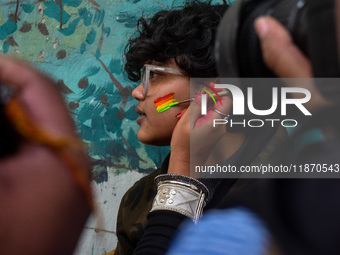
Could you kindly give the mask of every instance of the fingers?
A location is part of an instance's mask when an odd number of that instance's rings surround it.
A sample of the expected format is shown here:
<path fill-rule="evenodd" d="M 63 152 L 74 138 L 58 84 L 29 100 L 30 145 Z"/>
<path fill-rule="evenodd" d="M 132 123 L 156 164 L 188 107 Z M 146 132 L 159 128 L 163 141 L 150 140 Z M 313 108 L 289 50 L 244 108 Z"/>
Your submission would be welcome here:
<path fill-rule="evenodd" d="M 0 84 L 4 84 L 14 89 L 17 93 L 27 113 L 32 120 L 40 126 L 57 134 L 67 134 L 74 133 L 74 127 L 73 122 L 69 114 L 65 103 L 53 81 L 49 78 L 23 62 L 4 56 L 0 56 Z"/>
<path fill-rule="evenodd" d="M 268 67 L 278 76 L 282 78 L 312 78 L 313 76 L 311 64 L 304 54 L 299 49 L 294 43 L 290 34 L 278 21 L 270 17 L 260 17 L 255 22 L 255 28 L 260 40 L 264 60 Z M 310 101 L 304 104 L 307 109 L 314 111 L 330 104 L 325 100 L 315 86 L 312 80 L 303 80 L 305 81 L 290 79 L 285 79 L 287 86 L 294 87 L 298 86 L 307 89 L 311 92 L 312 97 Z M 301 94 L 293 93 L 293 97 L 298 98 L 302 96 Z"/>
<path fill-rule="evenodd" d="M 225 115 L 229 115 L 231 113 L 232 105 L 232 99 L 228 95 L 226 96 L 222 96 L 221 98 L 221 102 L 217 102 L 214 106 L 213 108 L 225 114 Z"/>
<path fill-rule="evenodd" d="M 201 95 L 197 95 L 193 103 L 191 105 L 191 128 L 193 129 L 197 128 L 201 128 L 202 126 L 211 127 L 213 126 L 214 119 L 221 119 L 225 118 L 228 114 L 230 114 L 232 106 L 232 100 L 230 96 L 229 95 L 225 96 L 221 96 L 220 99 L 216 99 L 216 103 L 213 104 L 207 107 L 207 111 L 205 115 L 201 115 Z M 220 114 L 216 111 L 214 110 L 217 110 L 222 113 L 225 115 Z M 207 96 L 207 100 L 211 100 L 209 96 Z"/>
<path fill-rule="evenodd" d="M 255 28 L 260 40 L 264 60 L 268 67 L 278 76 L 284 78 L 307 78 L 312 77 L 312 69 L 309 61 L 293 42 L 293 41 L 288 31 L 276 20 L 270 17 L 260 17 L 255 22 Z"/>
<path fill-rule="evenodd" d="M 61 169 L 68 168 L 77 185 L 78 185 L 87 192 L 84 187 L 89 183 L 87 172 L 89 165 L 80 140 L 74 138 L 76 133 L 73 122 L 69 114 L 63 99 L 53 81 L 25 63 L 6 57 L 0 56 L 0 83 L 15 89 L 14 98 L 8 102 L 5 108 L 6 113 L 19 133 L 26 138 L 21 144 L 21 146 L 17 153 L 10 158 L 7 158 L 8 162 L 19 165 L 28 153 L 23 149 L 29 147 L 33 151 L 40 151 L 36 155 L 36 161 L 26 167 L 28 168 L 37 165 L 49 168 L 45 172 L 57 172 Z M 44 151 L 48 151 L 50 157 L 48 158 L 42 155 Z M 13 160 L 14 156 L 18 157 L 18 163 Z M 51 165 L 57 161 L 58 165 Z"/>

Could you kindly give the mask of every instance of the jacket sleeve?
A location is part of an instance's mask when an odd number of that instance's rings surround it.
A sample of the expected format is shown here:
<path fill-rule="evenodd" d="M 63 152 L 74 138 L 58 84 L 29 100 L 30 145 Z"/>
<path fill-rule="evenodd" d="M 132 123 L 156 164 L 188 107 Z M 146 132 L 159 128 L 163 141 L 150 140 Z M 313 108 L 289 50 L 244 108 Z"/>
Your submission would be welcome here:
<path fill-rule="evenodd" d="M 152 203 L 156 193 L 156 186 L 154 183 L 154 178 L 160 173 L 160 169 L 144 177 L 138 181 L 126 192 L 121 201 L 118 213 L 117 222 L 116 233 L 118 241 L 117 246 L 115 251 L 115 255 L 132 255 L 139 241 L 143 235 L 147 220 L 147 215 L 151 209 Z"/>
<path fill-rule="evenodd" d="M 165 254 L 168 248 L 171 241 L 182 222 L 189 218 L 179 213 L 173 211 L 163 210 L 158 210 L 149 213 L 147 217 L 148 221 L 145 232 L 136 249 L 134 255 L 160 255 Z"/>

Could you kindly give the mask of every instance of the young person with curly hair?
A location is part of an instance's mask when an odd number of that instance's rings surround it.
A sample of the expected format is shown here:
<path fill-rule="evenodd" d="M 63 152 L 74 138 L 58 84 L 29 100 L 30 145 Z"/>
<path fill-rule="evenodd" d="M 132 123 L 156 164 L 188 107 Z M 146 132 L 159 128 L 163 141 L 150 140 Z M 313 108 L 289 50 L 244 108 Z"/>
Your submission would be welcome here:
<path fill-rule="evenodd" d="M 158 112 L 154 103 L 171 94 L 178 102 L 190 98 L 190 78 L 195 77 L 214 78 L 218 76 L 215 65 L 214 46 L 217 27 L 223 14 L 228 7 L 226 3 L 214 5 L 197 1 L 188 1 L 184 7 L 157 12 L 152 18 L 141 18 L 138 23 L 137 35 L 130 39 L 125 52 L 126 60 L 125 69 L 132 82 L 141 80 L 141 84 L 133 91 L 132 96 L 139 101 L 135 111 L 140 115 L 137 120 L 140 128 L 137 134 L 139 140 L 146 144 L 161 146 L 171 145 L 171 152 L 164 160 L 161 168 L 139 180 L 129 189 L 122 199 L 118 214 L 117 227 L 118 244 L 114 254 L 163 254 L 167 249 L 168 244 L 180 224 L 188 217 L 196 221 L 205 205 L 205 210 L 217 207 L 221 200 L 225 199 L 231 189 L 236 190 L 247 184 L 248 180 L 226 179 L 202 179 L 198 181 L 190 177 L 190 135 L 194 133 L 200 137 L 211 133 L 211 129 L 207 131 L 205 127 L 215 118 L 225 117 L 231 112 L 232 100 L 231 96 L 220 96 L 223 104 L 217 103 L 204 118 L 200 114 L 200 107 L 196 102 L 179 104 L 163 112 Z M 273 128 L 269 131 L 261 129 L 255 136 L 247 135 L 243 132 L 232 132 L 222 125 L 214 130 L 212 140 L 223 147 L 225 164 L 250 164 L 258 158 L 265 159 L 264 155 L 268 155 L 271 150 L 264 147 L 273 147 L 273 142 L 268 146 L 269 142 L 278 129 Z M 174 206 L 179 201 L 168 199 L 178 193 L 182 195 L 180 206 Z M 275 142 L 279 141 L 283 133 L 278 132 Z M 190 124 L 190 113 L 196 117 Z M 204 155 L 206 160 L 210 155 Z M 165 207 L 163 201 L 168 201 Z"/>

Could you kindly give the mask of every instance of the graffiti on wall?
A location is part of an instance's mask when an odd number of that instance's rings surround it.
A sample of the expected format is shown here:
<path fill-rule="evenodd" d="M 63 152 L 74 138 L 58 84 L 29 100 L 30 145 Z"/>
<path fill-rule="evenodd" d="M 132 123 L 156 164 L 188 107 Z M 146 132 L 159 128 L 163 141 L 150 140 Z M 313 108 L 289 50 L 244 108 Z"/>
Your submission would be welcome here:
<path fill-rule="evenodd" d="M 168 152 L 168 148 L 142 145 L 136 138 L 138 127 L 135 121 L 137 117 L 135 110 L 136 102 L 130 95 L 136 84 L 131 83 L 123 74 L 123 51 L 128 38 L 132 35 L 137 23 L 138 18 L 143 15 L 148 15 L 160 9 L 167 7 L 169 1 L 158 2 L 143 0 L 110 1 L 98 0 L 19 0 L 15 1 L 1 1 L 0 8 L 0 49 L 3 54 L 13 55 L 25 60 L 53 77 L 64 96 L 70 111 L 73 115 L 80 133 L 88 149 L 94 165 L 93 176 L 98 183 L 107 180 L 107 169 L 120 173 L 132 170 L 143 172 L 150 172 L 160 165 L 162 160 Z"/>

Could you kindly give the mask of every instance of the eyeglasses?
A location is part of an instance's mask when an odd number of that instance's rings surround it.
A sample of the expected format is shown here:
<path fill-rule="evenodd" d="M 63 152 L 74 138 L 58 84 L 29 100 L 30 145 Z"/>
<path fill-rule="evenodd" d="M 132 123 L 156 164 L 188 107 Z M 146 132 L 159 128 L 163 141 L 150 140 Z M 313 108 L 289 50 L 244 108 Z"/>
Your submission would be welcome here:
<path fill-rule="evenodd" d="M 158 66 L 154 65 L 146 64 L 145 63 L 141 72 L 141 78 L 143 89 L 143 94 L 144 98 L 147 94 L 149 89 L 149 87 L 150 71 L 160 71 L 162 72 L 174 74 L 183 75 L 180 71 L 174 68 Z"/>

